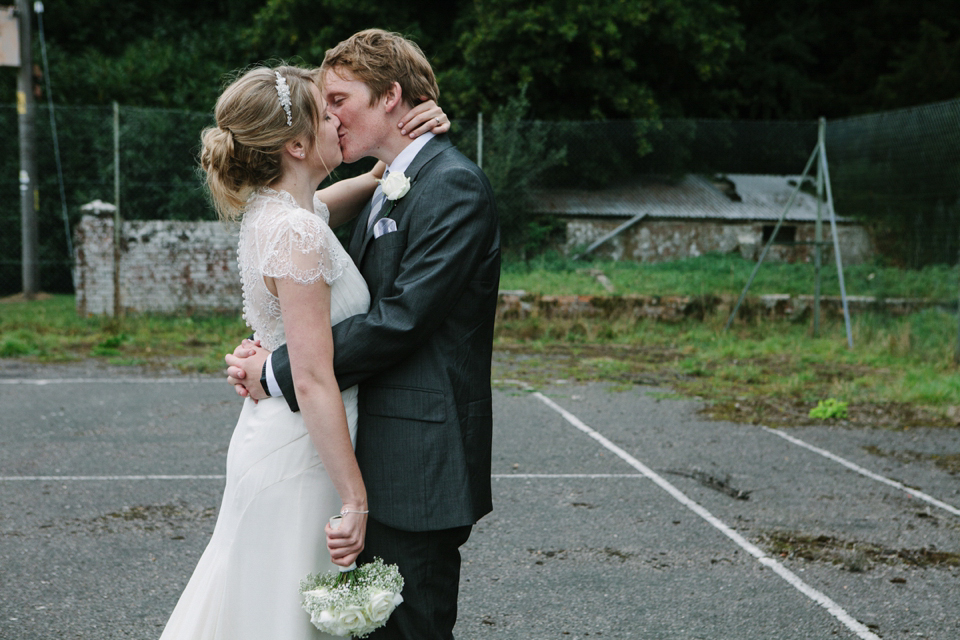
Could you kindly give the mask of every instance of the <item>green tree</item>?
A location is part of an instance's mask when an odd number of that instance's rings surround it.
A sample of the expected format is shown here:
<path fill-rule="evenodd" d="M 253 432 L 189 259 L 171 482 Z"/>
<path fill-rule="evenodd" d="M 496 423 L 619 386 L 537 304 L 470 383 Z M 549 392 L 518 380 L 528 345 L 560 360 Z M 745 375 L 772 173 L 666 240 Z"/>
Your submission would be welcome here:
<path fill-rule="evenodd" d="M 960 96 L 960 39 L 945 29 L 924 19 L 919 25 L 919 39 L 899 44 L 896 57 L 891 63 L 890 72 L 880 76 L 873 91 L 872 103 L 882 108 L 895 108 L 939 101 Z"/>
<path fill-rule="evenodd" d="M 511 97 L 493 113 L 492 122 L 485 126 L 483 168 L 495 192 L 501 225 L 502 241 L 505 251 L 524 258 L 530 253 L 543 248 L 559 225 L 556 216 L 532 215 L 532 188 L 539 185 L 543 176 L 563 163 L 567 154 L 566 146 L 559 145 L 555 135 L 556 123 L 533 122 L 529 120 L 530 105 L 526 98 L 525 86 L 517 96 Z M 460 146 L 465 150 L 475 148 L 475 138 L 469 136 L 464 138 Z"/>
<path fill-rule="evenodd" d="M 463 66 L 445 77 L 450 86 L 451 100 L 458 110 L 487 110 L 514 94 L 518 85 L 527 85 L 533 118 L 590 120 L 610 118 L 657 118 L 666 104 L 672 113 L 675 95 L 723 70 L 731 51 L 740 46 L 740 29 L 734 12 L 714 0 L 560 0 L 534 4 L 520 0 L 474 0 L 470 14 L 464 17 L 464 29 L 459 41 L 463 51 Z"/>
<path fill-rule="evenodd" d="M 415 41 L 424 51 L 437 72 L 453 67 L 459 54 L 456 48 L 459 18 L 467 4 L 465 0 L 448 0 L 444 2 L 433 0 L 409 0 L 405 2 L 383 4 L 375 0 L 267 0 L 256 14 L 246 34 L 248 42 L 255 48 L 283 58 L 300 57 L 306 64 L 320 65 L 327 50 L 359 30 L 374 27 L 399 32 Z"/>
<path fill-rule="evenodd" d="M 184 0 L 127 2 L 119 3 L 102 0 L 46 0 L 43 20 L 53 94 L 57 104 L 100 105 L 116 101 L 123 105 L 166 107 L 209 111 L 221 89 L 223 73 L 257 60 L 243 41 L 243 30 L 249 22 L 254 2 L 239 0 L 216 0 L 198 4 Z M 1 79 L 12 101 L 15 85 L 15 73 Z M 34 57 L 37 64 L 41 61 L 39 38 L 34 34 Z"/>
<path fill-rule="evenodd" d="M 824 90 L 823 81 L 813 77 L 812 72 L 818 61 L 824 35 L 820 22 L 820 13 L 826 0 L 778 0 L 773 11 L 771 4 L 764 0 L 734 0 L 733 4 L 743 25 L 744 46 L 733 51 L 726 72 L 687 96 L 683 111 L 687 116 L 708 117 L 732 117 L 752 119 L 796 119 L 809 118 L 813 103 L 821 101 Z"/>

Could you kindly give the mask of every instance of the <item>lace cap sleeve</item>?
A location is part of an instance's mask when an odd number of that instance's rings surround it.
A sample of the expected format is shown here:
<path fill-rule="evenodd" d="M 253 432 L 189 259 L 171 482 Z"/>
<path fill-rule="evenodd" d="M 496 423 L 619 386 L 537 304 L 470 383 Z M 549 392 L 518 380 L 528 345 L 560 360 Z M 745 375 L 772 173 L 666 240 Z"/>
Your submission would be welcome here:
<path fill-rule="evenodd" d="M 342 275 L 348 258 L 323 218 L 299 208 L 281 206 L 266 212 L 258 220 L 256 237 L 261 275 L 279 279 L 289 279 L 300 284 L 311 284 L 321 279 L 330 284 Z"/>
<path fill-rule="evenodd" d="M 314 207 L 314 211 L 328 226 L 330 222 L 330 212 L 326 204 L 321 201 L 318 193 L 315 193 L 313 201 Z"/>

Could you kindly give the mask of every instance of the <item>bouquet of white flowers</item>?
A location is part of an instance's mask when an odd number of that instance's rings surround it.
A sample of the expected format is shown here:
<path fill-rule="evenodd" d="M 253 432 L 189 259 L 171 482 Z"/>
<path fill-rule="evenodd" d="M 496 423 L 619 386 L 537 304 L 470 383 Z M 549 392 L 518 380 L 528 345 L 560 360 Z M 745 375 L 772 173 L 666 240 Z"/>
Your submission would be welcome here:
<path fill-rule="evenodd" d="M 335 636 L 364 638 L 385 623 L 393 611 L 404 599 L 400 595 L 404 582 L 396 565 L 387 565 L 378 557 L 374 561 L 349 571 L 332 571 L 322 574 L 311 575 L 301 582 L 300 591 L 303 597 L 302 606 L 310 614 L 312 623 L 321 631 Z"/>

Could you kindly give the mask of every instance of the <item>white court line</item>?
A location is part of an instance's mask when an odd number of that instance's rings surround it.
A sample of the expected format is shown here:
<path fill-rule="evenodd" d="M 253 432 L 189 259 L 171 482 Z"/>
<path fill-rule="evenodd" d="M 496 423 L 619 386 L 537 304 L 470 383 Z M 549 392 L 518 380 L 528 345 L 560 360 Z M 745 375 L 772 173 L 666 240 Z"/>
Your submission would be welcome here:
<path fill-rule="evenodd" d="M 225 378 L 178 377 L 180 378 L 138 378 L 128 377 L 126 378 L 64 378 L 42 379 L 0 379 L 0 385 L 16 385 L 43 386 L 57 384 L 160 384 L 178 383 L 193 384 L 200 382 L 215 382 L 221 384 L 226 384 Z"/>
<path fill-rule="evenodd" d="M 511 479 L 515 478 L 526 479 L 606 479 L 614 478 L 618 479 L 623 478 L 645 478 L 642 474 L 631 473 L 633 474 L 492 474 L 492 479 Z"/>
<path fill-rule="evenodd" d="M 825 609 L 839 621 L 863 640 L 879 640 L 878 636 L 873 633 L 864 625 L 855 619 L 836 603 L 824 594 L 803 582 L 798 576 L 769 556 L 684 494 L 659 475 L 573 415 L 539 392 L 533 392 L 534 396 L 559 413 L 572 425 L 595 440 L 662 488 L 682 504 L 694 512 L 733 541 L 744 550 L 756 558 L 759 563 L 771 569 L 792 586 Z"/>
<path fill-rule="evenodd" d="M 226 475 L 133 475 L 71 476 L 62 475 L 58 476 L 0 476 L 0 482 L 11 481 L 118 481 L 167 480 L 224 480 Z M 492 479 L 610 479 L 633 478 L 645 478 L 642 474 L 631 473 L 633 474 L 491 474 Z"/>
<path fill-rule="evenodd" d="M 122 481 L 163 480 L 224 480 L 226 475 L 127 475 L 105 476 L 64 476 L 0 476 L 0 482 L 11 481 Z"/>
<path fill-rule="evenodd" d="M 925 493 L 907 486 L 899 482 L 877 474 L 826 450 L 819 448 L 787 434 L 764 426 L 764 430 L 779 436 L 793 443 L 834 461 L 848 468 L 869 478 L 901 490 L 912 496 L 945 510 L 960 517 L 960 509 L 940 501 Z"/>

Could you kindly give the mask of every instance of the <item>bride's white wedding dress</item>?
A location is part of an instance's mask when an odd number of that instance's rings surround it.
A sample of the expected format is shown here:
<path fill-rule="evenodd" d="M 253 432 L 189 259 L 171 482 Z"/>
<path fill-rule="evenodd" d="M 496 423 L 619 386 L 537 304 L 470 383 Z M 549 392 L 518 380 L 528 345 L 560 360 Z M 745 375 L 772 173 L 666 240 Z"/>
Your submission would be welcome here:
<path fill-rule="evenodd" d="M 333 569 L 325 543 L 324 524 L 341 509 L 341 502 L 298 413 L 291 412 L 283 398 L 271 398 L 255 403 L 247 398 L 229 446 L 226 469 L 226 485 L 214 533 L 161 636 L 161 640 L 313 640 L 330 637 L 317 631 L 300 605 L 299 582 L 308 574 Z M 262 277 L 291 278 L 304 284 L 323 279 L 331 284 L 331 317 L 334 324 L 349 316 L 368 311 L 370 299 L 365 281 L 328 226 L 329 210 L 316 198 L 314 204 L 318 216 L 299 207 L 288 193 L 262 189 L 252 198 L 242 220 L 238 256 L 244 296 L 244 317 L 264 347 L 272 351 L 285 342 L 279 300 L 268 291 Z M 342 393 L 352 439 L 355 443 L 357 410 L 355 386 Z"/>

